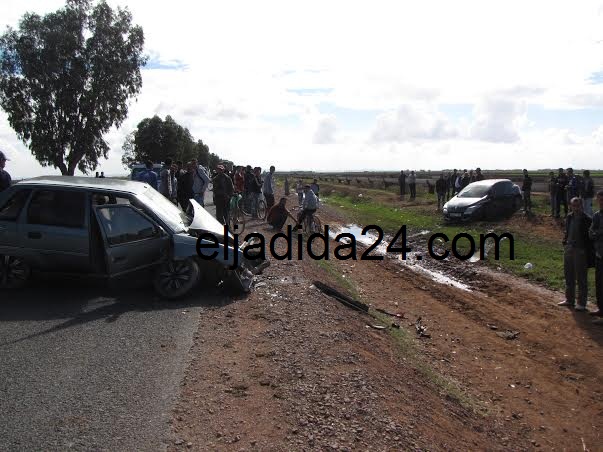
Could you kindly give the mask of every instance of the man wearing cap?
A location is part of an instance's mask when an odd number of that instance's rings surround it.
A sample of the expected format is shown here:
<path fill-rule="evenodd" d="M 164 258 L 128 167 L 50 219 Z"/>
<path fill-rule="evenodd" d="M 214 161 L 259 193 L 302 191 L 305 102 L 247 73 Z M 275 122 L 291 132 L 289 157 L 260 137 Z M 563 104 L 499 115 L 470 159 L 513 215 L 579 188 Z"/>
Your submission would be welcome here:
<path fill-rule="evenodd" d="M 7 159 L 4 153 L 0 150 L 0 192 L 9 188 L 11 184 L 11 177 L 8 172 L 4 169 Z"/>

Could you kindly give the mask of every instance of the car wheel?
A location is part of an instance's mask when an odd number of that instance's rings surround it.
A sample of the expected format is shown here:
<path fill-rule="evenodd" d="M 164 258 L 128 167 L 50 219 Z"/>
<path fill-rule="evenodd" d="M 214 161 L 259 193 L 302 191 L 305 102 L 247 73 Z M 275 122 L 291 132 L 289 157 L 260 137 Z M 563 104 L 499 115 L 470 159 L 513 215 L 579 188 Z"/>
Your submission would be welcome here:
<path fill-rule="evenodd" d="M 153 283 L 156 291 L 164 298 L 173 299 L 181 297 L 186 294 L 196 286 L 200 279 L 200 269 L 198 263 L 192 258 L 177 261 L 171 260 L 159 265 L 156 271 Z"/>
<path fill-rule="evenodd" d="M 24 287 L 27 283 L 31 274 L 31 269 L 29 265 L 19 257 L 4 255 L 0 255 L 0 288 L 7 289 L 16 289 Z"/>

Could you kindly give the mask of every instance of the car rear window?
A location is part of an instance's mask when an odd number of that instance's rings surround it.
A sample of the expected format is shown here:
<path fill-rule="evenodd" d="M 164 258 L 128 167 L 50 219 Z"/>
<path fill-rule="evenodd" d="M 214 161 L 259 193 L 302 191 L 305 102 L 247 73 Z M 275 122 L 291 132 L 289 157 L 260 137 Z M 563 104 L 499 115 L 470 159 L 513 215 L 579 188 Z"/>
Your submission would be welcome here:
<path fill-rule="evenodd" d="M 83 228 L 85 225 L 85 193 L 80 191 L 60 190 L 39 190 L 34 193 L 27 212 L 27 220 L 29 224 L 34 224 L 75 228 Z"/>
<path fill-rule="evenodd" d="M 6 203 L 0 208 L 0 221 L 15 221 L 18 217 L 31 193 L 31 189 L 23 189 L 16 191 L 13 196 L 8 199 Z"/>

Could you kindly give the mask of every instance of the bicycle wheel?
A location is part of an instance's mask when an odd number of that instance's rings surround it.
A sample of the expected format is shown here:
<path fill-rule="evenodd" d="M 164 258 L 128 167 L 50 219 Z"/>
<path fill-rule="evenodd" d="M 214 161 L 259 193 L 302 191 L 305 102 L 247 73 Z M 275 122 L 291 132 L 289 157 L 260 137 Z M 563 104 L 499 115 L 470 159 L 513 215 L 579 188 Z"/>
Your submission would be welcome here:
<path fill-rule="evenodd" d="M 247 209 L 246 208 L 245 203 L 243 198 L 240 198 L 238 201 L 238 209 L 243 215 L 247 216 L 251 216 L 251 212 Z"/>
<path fill-rule="evenodd" d="M 230 212 L 229 219 L 229 226 L 231 233 L 237 233 L 239 234 L 243 232 L 245 228 L 245 216 L 239 208 L 235 208 L 234 211 Z"/>
<path fill-rule="evenodd" d="M 264 220 L 266 217 L 266 205 L 265 201 L 261 200 L 258 201 L 257 212 L 258 218 Z"/>
<path fill-rule="evenodd" d="M 311 222 L 311 228 L 312 232 L 317 233 L 318 233 L 322 231 L 322 223 L 320 219 L 316 216 L 313 216 Z"/>

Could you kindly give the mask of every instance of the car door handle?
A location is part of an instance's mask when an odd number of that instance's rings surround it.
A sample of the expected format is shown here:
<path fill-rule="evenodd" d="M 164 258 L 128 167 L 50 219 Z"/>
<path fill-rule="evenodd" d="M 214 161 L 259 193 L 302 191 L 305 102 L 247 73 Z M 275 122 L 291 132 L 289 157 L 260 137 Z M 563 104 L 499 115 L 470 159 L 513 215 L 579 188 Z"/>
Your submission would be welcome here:
<path fill-rule="evenodd" d="M 42 234 L 39 232 L 28 232 L 27 236 L 31 239 L 40 239 L 42 238 Z"/>

